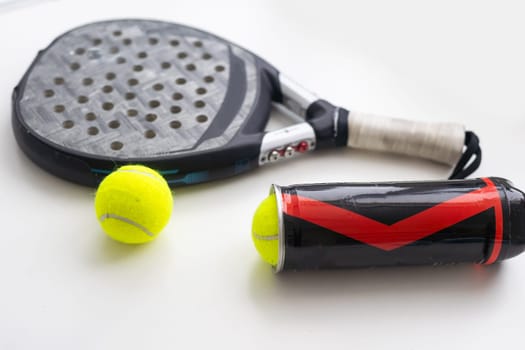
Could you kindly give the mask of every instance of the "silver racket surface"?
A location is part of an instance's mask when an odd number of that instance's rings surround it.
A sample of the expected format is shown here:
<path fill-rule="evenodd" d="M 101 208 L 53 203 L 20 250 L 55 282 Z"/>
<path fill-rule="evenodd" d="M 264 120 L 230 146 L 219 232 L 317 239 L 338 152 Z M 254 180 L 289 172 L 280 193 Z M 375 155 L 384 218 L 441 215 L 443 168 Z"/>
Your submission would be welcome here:
<path fill-rule="evenodd" d="M 59 37 L 38 55 L 13 94 L 13 126 L 18 143 L 31 159 L 45 169 L 68 180 L 95 187 L 103 177 L 122 164 L 139 163 L 154 167 L 163 174 L 172 186 L 202 182 L 233 175 L 273 161 L 287 158 L 320 147 L 349 146 L 383 150 L 377 142 L 368 142 L 372 138 L 393 143 L 404 140 L 398 152 L 428 158 L 450 164 L 458 162 L 463 150 L 465 134 L 461 126 L 442 124 L 442 134 L 429 132 L 435 125 L 426 129 L 419 124 L 408 124 L 396 129 L 379 130 L 365 119 L 317 98 L 296 85 L 259 57 L 223 39 L 202 31 L 177 24 L 145 20 L 117 20 L 89 24 L 72 30 Z M 273 101 L 281 104 L 304 118 L 304 122 L 282 130 L 264 133 Z M 409 152 L 403 129 L 416 127 L 416 149 L 409 143 Z M 350 127 L 351 122 L 363 132 L 355 134 L 352 145 L 348 137 L 357 129 Z"/>

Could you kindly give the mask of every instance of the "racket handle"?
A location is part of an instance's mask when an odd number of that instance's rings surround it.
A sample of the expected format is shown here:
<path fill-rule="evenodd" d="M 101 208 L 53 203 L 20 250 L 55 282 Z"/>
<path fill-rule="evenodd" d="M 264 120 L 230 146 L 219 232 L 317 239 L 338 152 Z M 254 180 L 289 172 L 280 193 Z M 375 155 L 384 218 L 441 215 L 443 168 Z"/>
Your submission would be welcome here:
<path fill-rule="evenodd" d="M 350 112 L 348 116 L 348 133 L 347 146 L 353 148 L 389 152 L 428 159 L 453 166 L 457 164 L 462 155 L 465 142 L 465 129 L 462 125 L 455 123 L 413 121 L 358 112 Z"/>

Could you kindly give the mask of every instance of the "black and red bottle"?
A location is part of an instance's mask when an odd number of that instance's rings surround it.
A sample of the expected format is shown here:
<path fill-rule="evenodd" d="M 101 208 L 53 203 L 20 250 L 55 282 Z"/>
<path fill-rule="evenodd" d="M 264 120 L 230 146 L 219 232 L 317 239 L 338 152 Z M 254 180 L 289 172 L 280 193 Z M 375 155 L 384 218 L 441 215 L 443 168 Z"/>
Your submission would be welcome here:
<path fill-rule="evenodd" d="M 503 178 L 480 178 L 480 179 L 427 182 L 350 183 L 296 185 L 292 186 L 272 186 L 271 198 L 275 198 L 275 209 L 258 210 L 254 219 L 254 238 L 261 254 L 277 254 L 272 261 L 276 271 L 306 269 L 428 264 L 444 264 L 468 262 L 482 264 L 489 264 L 516 256 L 525 250 L 525 194 Z M 275 222 L 272 234 L 271 223 L 263 227 L 255 224 L 259 215 L 271 216 L 266 222 Z M 273 237 L 277 250 L 268 249 Z M 257 240 L 266 246 L 260 249 Z"/>

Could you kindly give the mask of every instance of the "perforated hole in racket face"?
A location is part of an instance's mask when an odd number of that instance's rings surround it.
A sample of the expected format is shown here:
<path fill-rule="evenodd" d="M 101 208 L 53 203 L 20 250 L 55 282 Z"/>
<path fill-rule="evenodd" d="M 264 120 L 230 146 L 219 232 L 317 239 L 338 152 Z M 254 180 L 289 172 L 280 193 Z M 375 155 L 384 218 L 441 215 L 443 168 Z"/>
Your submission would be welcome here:
<path fill-rule="evenodd" d="M 120 20 L 95 23 L 74 29 L 58 38 L 46 49 L 39 54 L 15 91 L 14 102 L 14 118 L 30 135 L 45 145 L 87 160 L 108 161 L 101 165 L 106 173 L 116 163 L 151 163 L 163 168 L 165 160 L 182 160 L 181 167 L 191 159 L 193 169 L 204 170 L 206 160 L 195 156 L 201 154 L 209 155 L 218 150 L 224 150 L 234 143 L 235 138 L 247 131 L 259 140 L 253 144 L 253 157 L 257 157 L 258 147 L 270 111 L 273 85 L 262 78 L 262 74 L 277 76 L 277 71 L 251 53 L 211 34 L 176 24 L 155 21 L 133 20 Z M 32 159 L 44 167 L 54 161 L 35 159 L 34 142 L 25 140 L 27 133 L 16 131 L 18 141 Z M 229 163 L 235 163 L 237 155 L 231 153 Z M 75 182 L 74 175 L 58 174 Z M 172 172 L 184 173 L 178 168 Z"/>

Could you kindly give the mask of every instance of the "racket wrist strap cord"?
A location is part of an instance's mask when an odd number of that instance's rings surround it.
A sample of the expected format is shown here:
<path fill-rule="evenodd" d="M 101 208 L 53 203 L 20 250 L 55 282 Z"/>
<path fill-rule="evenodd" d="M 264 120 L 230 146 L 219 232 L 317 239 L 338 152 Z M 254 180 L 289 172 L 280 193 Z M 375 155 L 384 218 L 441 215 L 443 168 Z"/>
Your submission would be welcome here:
<path fill-rule="evenodd" d="M 482 152 L 479 143 L 479 138 L 475 133 L 471 131 L 467 131 L 465 134 L 465 149 L 450 176 L 449 179 L 460 179 L 468 177 L 470 175 L 480 166 L 482 158 Z"/>

